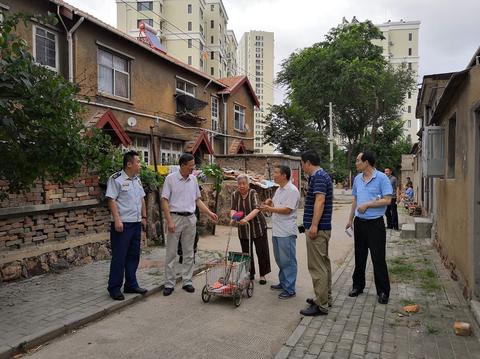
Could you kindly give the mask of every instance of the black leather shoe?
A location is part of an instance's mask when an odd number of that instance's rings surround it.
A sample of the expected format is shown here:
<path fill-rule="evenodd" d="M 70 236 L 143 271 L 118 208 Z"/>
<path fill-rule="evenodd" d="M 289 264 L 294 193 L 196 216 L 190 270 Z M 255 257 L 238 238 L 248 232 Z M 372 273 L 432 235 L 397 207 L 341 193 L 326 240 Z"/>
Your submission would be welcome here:
<path fill-rule="evenodd" d="M 264 285 L 268 282 L 264 279 L 260 279 L 259 282 L 260 285 Z"/>
<path fill-rule="evenodd" d="M 110 297 L 115 300 L 121 301 L 125 299 L 124 295 L 121 293 L 110 293 Z"/>
<path fill-rule="evenodd" d="M 174 290 L 174 288 L 166 287 L 163 290 L 163 294 L 164 296 L 168 296 L 171 295 Z"/>
<path fill-rule="evenodd" d="M 182 287 L 182 289 L 189 293 L 193 293 L 195 292 L 195 288 L 191 285 L 186 285 Z"/>
<path fill-rule="evenodd" d="M 388 304 L 389 298 L 387 294 L 385 293 L 380 293 L 378 296 L 378 303 L 383 304 Z"/>
<path fill-rule="evenodd" d="M 308 298 L 307 297 L 306 302 L 311 305 L 316 304 L 313 298 Z M 332 307 L 332 303 L 330 301 L 328 304 L 328 307 Z"/>
<path fill-rule="evenodd" d="M 314 304 L 312 305 L 311 305 L 307 308 L 300 311 L 300 314 L 306 316 L 311 316 L 326 315 L 329 313 L 324 311 L 323 311 L 320 309 L 318 305 Z"/>
<path fill-rule="evenodd" d="M 140 287 L 136 287 L 138 288 L 130 289 L 126 289 L 125 288 L 124 293 L 132 293 L 139 294 L 143 295 L 147 293 L 147 289 L 145 289 Z"/>
<path fill-rule="evenodd" d="M 363 294 L 363 289 L 360 289 L 354 288 L 347 294 L 351 297 L 355 297 L 361 294 L 362 292 Z"/>

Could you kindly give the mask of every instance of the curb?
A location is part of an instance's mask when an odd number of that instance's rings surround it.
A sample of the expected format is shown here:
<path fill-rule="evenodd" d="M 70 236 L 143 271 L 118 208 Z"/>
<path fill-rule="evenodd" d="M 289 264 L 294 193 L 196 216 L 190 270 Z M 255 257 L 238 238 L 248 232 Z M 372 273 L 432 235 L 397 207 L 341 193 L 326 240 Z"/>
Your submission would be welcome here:
<path fill-rule="evenodd" d="M 24 354 L 29 350 L 81 327 L 87 324 L 98 320 L 108 315 L 121 310 L 126 307 L 129 306 L 163 290 L 164 284 L 149 288 L 145 295 L 135 294 L 126 298 L 125 300 L 116 302 L 112 300 L 112 304 L 104 307 L 99 307 L 88 312 L 76 315 L 72 315 L 69 319 L 65 320 L 60 324 L 51 326 L 41 330 L 36 333 L 26 336 L 9 345 L 0 346 L 0 359 L 8 359 L 18 354 Z M 203 265 L 194 270 L 194 276 L 199 274 L 205 270 L 207 266 Z M 176 283 L 181 282 L 181 276 L 177 276 Z"/>
<path fill-rule="evenodd" d="M 280 348 L 279 352 L 275 355 L 274 359 L 286 359 L 289 357 L 290 353 L 297 343 L 312 320 L 312 317 L 303 317 L 298 325 L 294 331 L 287 340 L 284 345 Z M 345 259 L 344 263 L 337 269 L 332 277 L 332 288 L 336 285 L 338 280 L 348 266 L 353 257 L 354 253 L 353 248 L 352 250 Z"/>

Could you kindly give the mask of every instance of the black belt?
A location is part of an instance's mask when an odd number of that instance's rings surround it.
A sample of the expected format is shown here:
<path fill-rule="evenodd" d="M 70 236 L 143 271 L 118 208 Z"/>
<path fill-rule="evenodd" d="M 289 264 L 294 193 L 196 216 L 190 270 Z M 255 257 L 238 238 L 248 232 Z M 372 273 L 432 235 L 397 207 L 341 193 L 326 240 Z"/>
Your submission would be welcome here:
<path fill-rule="evenodd" d="M 193 215 L 195 213 L 187 212 L 170 212 L 173 214 L 186 217 Z"/>
<path fill-rule="evenodd" d="M 357 220 L 361 222 L 371 222 L 381 220 L 379 219 L 383 220 L 383 216 L 380 217 L 372 219 L 366 219 L 358 217 L 355 217 L 355 220 Z"/>

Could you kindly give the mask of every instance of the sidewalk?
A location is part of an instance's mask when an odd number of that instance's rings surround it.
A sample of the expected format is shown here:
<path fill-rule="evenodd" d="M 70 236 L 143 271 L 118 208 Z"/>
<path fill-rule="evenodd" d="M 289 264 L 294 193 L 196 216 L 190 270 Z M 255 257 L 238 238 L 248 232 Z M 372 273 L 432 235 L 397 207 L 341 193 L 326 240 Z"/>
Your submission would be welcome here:
<path fill-rule="evenodd" d="M 431 246 L 428 240 L 403 240 L 399 238 L 399 232 L 387 231 L 387 255 L 392 288 L 389 305 L 378 304 L 373 279 L 372 266 L 370 260 L 367 269 L 367 284 L 363 294 L 356 298 L 350 298 L 347 294 L 353 284 L 351 278 L 354 267 L 354 257 L 350 258 L 336 274 L 333 291 L 334 303 L 328 316 L 304 317 L 275 358 L 449 358 L 480 358 L 479 329 L 456 283 L 451 280 L 448 272 L 443 266 L 437 253 Z M 472 323 L 474 335 L 467 337 L 455 336 L 453 326 L 456 320 Z M 419 313 L 410 314 L 403 312 L 402 307 L 409 304 L 420 304 Z"/>
<path fill-rule="evenodd" d="M 17 352 L 25 351 L 36 346 L 142 299 L 142 295 L 126 294 L 125 301 L 113 301 L 108 295 L 106 288 L 108 276 L 110 261 L 99 261 L 88 265 L 61 272 L 57 274 L 48 274 L 31 278 L 26 280 L 0 285 L 0 359 L 9 358 Z M 148 249 L 142 253 L 140 267 L 137 274 L 140 285 L 148 290 L 147 296 L 163 289 L 163 280 L 165 248 L 156 247 Z M 201 271 L 206 260 L 214 259 L 219 255 L 212 251 L 200 251 L 197 253 L 195 272 Z M 177 265 L 178 270 L 182 269 Z"/>

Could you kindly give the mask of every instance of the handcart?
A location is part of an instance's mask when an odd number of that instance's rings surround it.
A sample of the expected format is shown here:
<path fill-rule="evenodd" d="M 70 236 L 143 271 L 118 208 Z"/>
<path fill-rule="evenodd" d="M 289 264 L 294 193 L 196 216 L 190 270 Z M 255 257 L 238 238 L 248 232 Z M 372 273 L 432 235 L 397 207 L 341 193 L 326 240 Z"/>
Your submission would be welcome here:
<path fill-rule="evenodd" d="M 205 303 L 209 302 L 212 296 L 232 298 L 235 306 L 239 307 L 241 303 L 244 293 L 248 298 L 252 297 L 254 289 L 254 281 L 250 279 L 250 267 L 252 251 L 252 244 L 249 245 L 249 253 L 232 252 L 228 250 L 231 237 L 232 227 L 229 233 L 225 257 L 215 261 L 206 263 L 206 268 L 205 273 L 206 283 L 201 292 L 202 299 Z M 250 234 L 249 224 L 247 224 L 247 230 Z"/>

